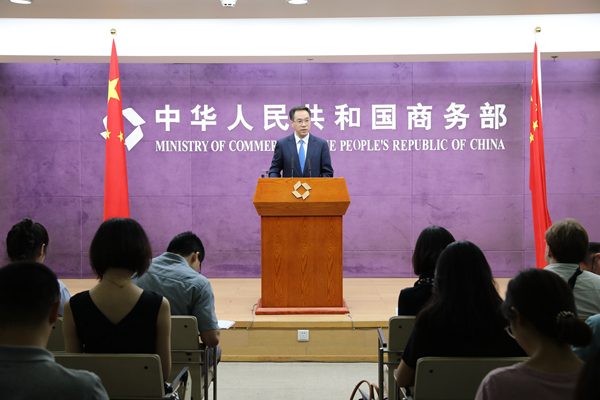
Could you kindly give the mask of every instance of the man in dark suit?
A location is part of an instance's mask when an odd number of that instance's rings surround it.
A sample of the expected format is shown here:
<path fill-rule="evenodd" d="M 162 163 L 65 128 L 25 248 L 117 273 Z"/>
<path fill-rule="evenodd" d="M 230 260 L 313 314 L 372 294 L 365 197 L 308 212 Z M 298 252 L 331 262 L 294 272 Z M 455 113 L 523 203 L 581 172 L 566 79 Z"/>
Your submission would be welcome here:
<path fill-rule="evenodd" d="M 295 133 L 277 141 L 271 166 L 269 173 L 269 177 L 280 177 L 283 169 L 283 177 L 333 177 L 334 172 L 331 163 L 330 153 L 327 142 L 309 133 L 311 125 L 310 118 L 310 108 L 302 106 L 298 106 L 291 109 L 289 113 L 291 125 L 294 127 Z"/>

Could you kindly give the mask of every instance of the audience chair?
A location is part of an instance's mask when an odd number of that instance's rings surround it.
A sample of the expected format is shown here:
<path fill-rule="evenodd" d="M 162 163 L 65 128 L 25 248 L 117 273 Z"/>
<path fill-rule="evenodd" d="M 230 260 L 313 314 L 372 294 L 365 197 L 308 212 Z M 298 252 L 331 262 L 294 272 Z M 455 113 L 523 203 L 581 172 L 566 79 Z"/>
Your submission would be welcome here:
<path fill-rule="evenodd" d="M 160 357 L 155 354 L 97 354 L 66 353 L 54 355 L 56 362 L 67 368 L 90 371 L 99 376 L 109 397 L 114 400 L 129 399 L 159 400 L 175 399 L 177 390 L 182 383 L 187 383 L 188 377 L 187 368 L 181 369 L 170 385 L 166 385 L 163 378 Z M 186 399 L 186 394 L 182 397 Z"/>
<path fill-rule="evenodd" d="M 527 360 L 527 357 L 494 358 L 469 358 L 447 357 L 426 357 L 418 359 L 417 364 L 414 388 L 412 394 L 404 388 L 400 388 L 404 400 L 470 400 L 474 399 L 479 386 L 483 379 L 491 370 L 512 365 Z"/>
<path fill-rule="evenodd" d="M 192 386 L 191 391 L 193 400 L 208 399 L 209 388 L 211 381 L 213 384 L 213 400 L 217 400 L 217 371 L 216 348 L 213 355 L 215 359 L 212 367 L 208 369 L 208 357 L 209 353 L 204 344 L 200 343 L 197 325 L 197 320 L 195 316 L 171 316 L 171 340 L 172 362 L 173 366 L 179 365 L 188 366 L 192 382 Z"/>
<path fill-rule="evenodd" d="M 65 346 L 64 342 L 62 325 L 63 321 L 62 317 L 59 317 L 53 327 L 47 344 L 46 349 L 53 353 L 60 352 L 65 352 Z"/>
<path fill-rule="evenodd" d="M 388 338 L 387 342 L 380 327 L 378 330 L 379 337 L 378 364 L 378 385 L 383 394 L 384 380 L 387 384 L 388 399 L 396 399 L 397 386 L 392 371 L 397 368 L 401 360 L 403 352 L 412 332 L 415 320 L 415 316 L 395 316 L 389 319 L 388 332 Z M 385 379 L 385 366 L 388 367 L 387 379 Z M 387 361 L 385 361 L 385 354 L 387 354 Z"/>

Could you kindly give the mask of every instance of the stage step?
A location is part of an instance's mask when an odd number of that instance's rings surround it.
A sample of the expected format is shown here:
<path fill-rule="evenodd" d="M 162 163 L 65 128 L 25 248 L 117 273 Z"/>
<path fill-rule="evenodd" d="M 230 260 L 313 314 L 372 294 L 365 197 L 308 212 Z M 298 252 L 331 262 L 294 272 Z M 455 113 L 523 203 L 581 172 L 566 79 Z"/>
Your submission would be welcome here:
<path fill-rule="evenodd" d="M 255 322 L 251 327 L 236 323 L 235 329 L 221 330 L 222 361 L 254 361 L 258 362 L 275 361 L 283 362 L 302 361 L 335 362 L 377 362 L 377 327 L 385 327 L 384 331 L 387 337 L 387 327 L 388 321 L 370 322 L 356 322 L 353 327 L 351 321 L 345 322 L 313 322 L 309 321 L 289 323 L 275 322 Z M 309 330 L 309 342 L 298 341 L 298 330 Z"/>

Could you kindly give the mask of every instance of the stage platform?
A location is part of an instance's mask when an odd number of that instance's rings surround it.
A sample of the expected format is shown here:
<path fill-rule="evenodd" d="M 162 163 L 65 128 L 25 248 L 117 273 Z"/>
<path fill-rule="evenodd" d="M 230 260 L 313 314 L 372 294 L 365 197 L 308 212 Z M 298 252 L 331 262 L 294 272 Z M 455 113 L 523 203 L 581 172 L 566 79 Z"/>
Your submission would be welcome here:
<path fill-rule="evenodd" d="M 260 279 L 215 279 L 210 279 L 214 291 L 216 313 L 219 319 L 235 321 L 235 326 L 221 332 L 222 361 L 313 361 L 336 362 L 377 362 L 377 328 L 382 327 L 387 334 L 388 319 L 395 314 L 399 291 L 414 284 L 416 278 L 344 278 L 344 298 L 350 311 L 347 315 L 253 315 L 260 295 Z M 95 286 L 96 281 L 91 279 L 62 279 L 72 295 Z M 299 329 L 309 330 L 309 342 L 299 342 L 297 339 Z M 497 281 L 503 298 L 509 278 L 498 278 Z"/>

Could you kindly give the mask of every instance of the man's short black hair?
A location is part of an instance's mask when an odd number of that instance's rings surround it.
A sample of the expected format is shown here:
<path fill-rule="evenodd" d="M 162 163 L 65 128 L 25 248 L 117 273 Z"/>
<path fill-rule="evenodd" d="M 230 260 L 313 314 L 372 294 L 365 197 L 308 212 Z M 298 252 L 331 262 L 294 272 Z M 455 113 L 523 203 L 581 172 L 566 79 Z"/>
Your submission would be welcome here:
<path fill-rule="evenodd" d="M 297 107 L 293 107 L 289 112 L 289 116 L 291 121 L 293 121 L 296 111 L 302 111 L 300 110 L 307 111 L 309 114 L 310 117 L 311 113 L 311 112 L 309 108 L 305 106 L 295 106 Z"/>
<path fill-rule="evenodd" d="M 183 257 L 188 257 L 190 254 L 198 252 L 199 253 L 198 257 L 200 262 L 204 261 L 205 253 L 203 244 L 201 240 L 193 232 L 188 231 L 179 234 L 173 238 L 170 242 L 168 246 L 167 251 L 168 252 L 180 255 Z"/>
<path fill-rule="evenodd" d="M 8 264 L 0 269 L 0 327 L 25 326 L 38 326 L 49 317 L 52 308 L 59 300 L 59 284 L 56 276 L 49 268 L 42 264 L 29 261 L 24 261 Z"/>

